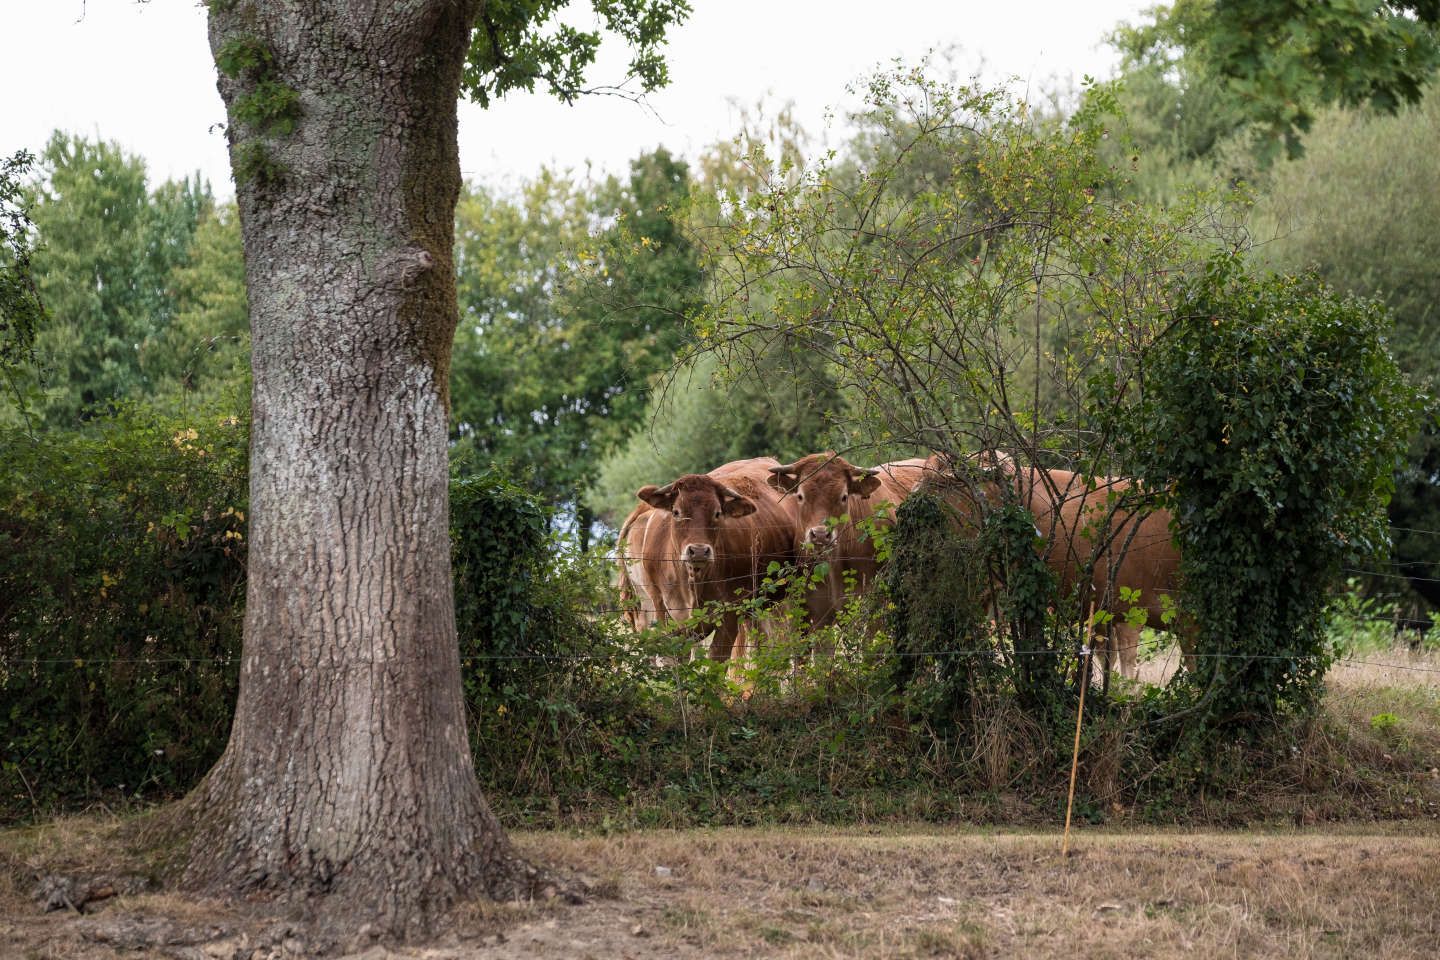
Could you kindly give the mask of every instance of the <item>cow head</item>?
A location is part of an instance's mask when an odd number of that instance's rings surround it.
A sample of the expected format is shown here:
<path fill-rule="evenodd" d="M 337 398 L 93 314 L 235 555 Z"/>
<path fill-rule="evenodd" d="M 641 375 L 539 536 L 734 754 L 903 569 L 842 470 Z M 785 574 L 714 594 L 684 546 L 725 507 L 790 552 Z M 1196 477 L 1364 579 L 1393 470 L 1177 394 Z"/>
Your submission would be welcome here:
<path fill-rule="evenodd" d="M 637 491 L 637 497 L 657 510 L 668 511 L 672 518 L 681 561 L 691 581 L 701 579 L 716 558 L 716 545 L 721 526 L 727 518 L 739 518 L 754 513 L 757 508 L 753 501 L 730 487 L 706 475 L 687 474 L 661 487 L 648 485 Z"/>
<path fill-rule="evenodd" d="M 798 505 L 801 546 L 813 550 L 829 550 L 837 541 L 837 520 L 852 513 L 852 504 L 872 495 L 881 485 L 878 469 L 855 467 L 833 452 L 810 455 L 790 464 L 770 468 L 769 485 L 785 494 L 794 496 Z"/>
<path fill-rule="evenodd" d="M 985 449 L 973 455 L 973 461 L 982 473 L 991 474 L 1000 479 L 1013 479 L 1018 473 L 1017 465 L 1014 457 L 1009 453 L 992 449 Z"/>

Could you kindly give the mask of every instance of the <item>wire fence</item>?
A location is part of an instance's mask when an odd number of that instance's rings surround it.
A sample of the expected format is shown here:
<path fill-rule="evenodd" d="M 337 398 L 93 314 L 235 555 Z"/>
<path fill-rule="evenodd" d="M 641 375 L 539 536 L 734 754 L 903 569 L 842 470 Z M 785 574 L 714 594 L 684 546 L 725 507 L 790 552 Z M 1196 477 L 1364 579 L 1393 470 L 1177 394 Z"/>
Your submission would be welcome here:
<path fill-rule="evenodd" d="M 945 658 L 1048 657 L 1071 660 L 1077 653 L 1074 649 L 1004 650 L 993 647 L 968 649 L 889 650 L 872 655 L 857 655 L 838 652 L 826 656 L 831 659 L 859 665 L 883 663 L 896 658 Z M 659 651 L 616 650 L 597 653 L 523 653 L 466 655 L 464 661 L 487 662 L 604 663 L 648 663 L 666 653 Z M 48 666 L 74 664 L 78 670 L 87 666 L 123 664 L 209 666 L 239 664 L 241 656 L 219 658 L 157 658 L 135 657 L 100 658 L 82 657 L 56 658 L 18 658 L 0 657 L 0 669 L 16 666 Z M 1310 656 L 1213 652 L 1185 654 L 1187 658 L 1201 660 L 1281 661 L 1328 658 L 1330 663 L 1376 666 L 1440 675 L 1440 660 L 1434 665 L 1402 664 L 1389 660 L 1376 660 L 1353 656 L 1330 657 L 1324 654 L 1314 654 Z M 383 660 L 376 663 L 391 663 L 395 660 Z"/>

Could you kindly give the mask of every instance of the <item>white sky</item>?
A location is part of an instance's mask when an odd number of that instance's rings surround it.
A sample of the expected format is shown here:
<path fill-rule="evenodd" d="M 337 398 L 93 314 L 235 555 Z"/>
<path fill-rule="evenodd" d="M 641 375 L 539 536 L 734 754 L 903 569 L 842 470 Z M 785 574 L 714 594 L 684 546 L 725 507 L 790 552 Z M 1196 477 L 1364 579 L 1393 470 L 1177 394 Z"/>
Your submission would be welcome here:
<path fill-rule="evenodd" d="M 958 45 L 961 69 L 996 80 L 1012 76 L 1036 90 L 1113 72 L 1115 58 L 1102 36 L 1121 20 L 1135 20 L 1154 0 L 991 0 L 692 0 L 696 12 L 672 37 L 667 51 L 673 83 L 649 99 L 654 112 L 613 97 L 587 97 L 574 107 L 561 106 L 542 94 L 513 96 L 486 111 L 462 102 L 460 113 L 461 163 L 467 178 L 490 183 L 523 179 L 545 163 L 581 169 L 588 160 L 601 171 L 623 172 L 631 158 L 660 144 L 691 158 L 708 144 L 736 133 L 739 105 L 792 102 L 806 130 L 821 132 L 825 108 L 846 102 L 845 86 L 895 56 L 913 62 L 932 49 Z M 207 41 L 203 5 L 189 0 L 0 0 L 0 31 L 6 38 L 0 64 L 0 156 L 24 147 L 38 153 L 54 128 L 109 139 L 146 158 L 153 182 L 201 171 L 221 196 L 232 194 L 221 124 L 224 118 Z M 623 57 L 601 60 L 611 68 L 590 76 L 593 83 L 617 82 L 623 70 Z"/>

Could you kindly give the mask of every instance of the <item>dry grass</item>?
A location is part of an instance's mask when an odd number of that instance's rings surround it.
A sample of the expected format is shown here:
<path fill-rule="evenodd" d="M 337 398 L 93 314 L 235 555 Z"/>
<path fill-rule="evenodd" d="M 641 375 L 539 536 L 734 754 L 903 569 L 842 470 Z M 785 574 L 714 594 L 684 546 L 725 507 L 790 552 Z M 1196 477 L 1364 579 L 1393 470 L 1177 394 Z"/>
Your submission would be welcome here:
<path fill-rule="evenodd" d="M 819 830 L 741 829 L 632 833 L 608 837 L 529 833 L 516 838 L 527 855 L 586 875 L 595 894 L 585 906 L 478 907 L 458 913 L 451 936 L 436 948 L 365 953 L 364 958 L 472 958 L 844 957 L 891 958 L 956 957 L 1104 958 L 1244 956 L 1434 958 L 1440 939 L 1440 838 L 1431 826 L 1412 824 L 1371 831 L 1188 834 L 1080 832 L 1072 859 L 1061 860 L 1057 834 L 1014 834 L 962 829 Z M 123 956 L 215 956 L 245 936 L 243 918 L 219 908 L 156 895 L 119 899 L 97 917 L 39 916 L 10 889 L 0 903 L 0 956 L 108 959 Z M 139 955 L 95 938 L 107 915 L 165 915 L 187 929 L 209 923 L 217 939 Z M 16 852 L 15 834 L 0 835 L 0 849 Z M 33 836 L 18 845 L 39 851 Z"/>
<path fill-rule="evenodd" d="M 581 956 L 850 957 L 1179 957 L 1248 956 L 1429 958 L 1440 943 L 1440 838 L 1428 831 L 1370 834 L 1083 834 L 1070 861 L 1058 857 L 1058 836 L 946 831 L 721 830 L 595 838 L 526 835 L 520 843 L 542 859 L 581 866 L 603 864 L 619 900 L 556 915 L 556 926 Z M 534 933 L 526 927 L 509 938 L 515 948 Z M 482 951 L 458 956 L 518 956 L 526 954 Z M 656 866 L 669 867 L 669 876 L 656 876 Z"/>
<path fill-rule="evenodd" d="M 1347 688 L 1364 687 L 1425 688 L 1440 692 L 1440 650 L 1413 651 L 1406 647 L 1397 647 L 1387 650 L 1359 653 L 1335 663 L 1327 675 L 1327 682 L 1333 687 Z"/>
<path fill-rule="evenodd" d="M 1408 647 L 1398 646 L 1390 649 L 1359 652 L 1338 660 L 1332 665 L 1326 677 L 1327 685 L 1332 688 L 1347 688 L 1361 686 L 1419 687 L 1440 690 L 1440 650 L 1412 651 Z M 1182 656 L 1177 644 L 1167 642 L 1162 646 L 1147 648 L 1141 645 L 1140 680 L 1157 685 L 1167 682 L 1181 664 Z"/>

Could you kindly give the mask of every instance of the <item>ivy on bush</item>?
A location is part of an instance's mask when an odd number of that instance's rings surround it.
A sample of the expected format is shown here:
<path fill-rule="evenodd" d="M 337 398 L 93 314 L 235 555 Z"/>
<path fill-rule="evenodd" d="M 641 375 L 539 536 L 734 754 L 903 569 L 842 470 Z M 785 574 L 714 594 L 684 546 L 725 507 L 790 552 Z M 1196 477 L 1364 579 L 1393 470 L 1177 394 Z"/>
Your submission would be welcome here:
<path fill-rule="evenodd" d="M 451 481 L 451 530 L 456 614 L 468 701 L 475 707 L 496 694 L 512 697 L 537 687 L 533 678 L 553 671 L 595 647 L 596 629 L 578 614 L 579 604 L 572 604 L 573 580 L 555 568 L 561 552 L 551 535 L 550 513 L 532 494 L 491 470 Z"/>
<path fill-rule="evenodd" d="M 951 721 L 965 717 L 974 695 L 1016 694 L 1022 706 L 1042 713 L 1057 703 L 1065 675 L 1060 668 L 1064 639 L 1059 631 L 1047 629 L 1047 610 L 1058 601 L 1056 581 L 1035 548 L 1035 518 L 1014 499 L 1013 487 L 1000 486 L 1012 501 L 986 506 L 973 496 L 966 479 L 933 479 L 900 506 L 892 539 L 892 557 L 880 580 L 890 599 L 888 625 L 895 639 L 897 684 L 905 688 L 915 677 L 928 682 L 908 692 L 911 704 L 935 720 Z"/>
<path fill-rule="evenodd" d="M 1195 712 L 1208 726 L 1228 727 L 1314 704 L 1327 663 L 1323 612 L 1343 565 L 1386 552 L 1386 506 L 1394 472 L 1421 406 L 1387 350 L 1388 313 L 1380 303 L 1338 296 L 1313 278 L 1247 274 L 1237 257 L 1223 254 L 1181 289 L 1176 324 L 1148 360 L 1146 401 L 1133 407 L 1137 462 L 1152 485 L 1166 487 L 1182 548 L 1185 609 L 1199 629 L 1197 670 L 1191 675 L 1199 695 Z"/>

